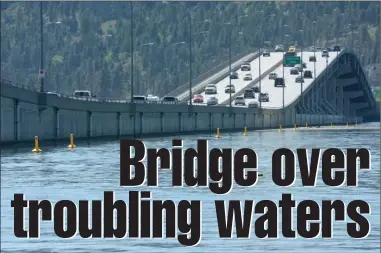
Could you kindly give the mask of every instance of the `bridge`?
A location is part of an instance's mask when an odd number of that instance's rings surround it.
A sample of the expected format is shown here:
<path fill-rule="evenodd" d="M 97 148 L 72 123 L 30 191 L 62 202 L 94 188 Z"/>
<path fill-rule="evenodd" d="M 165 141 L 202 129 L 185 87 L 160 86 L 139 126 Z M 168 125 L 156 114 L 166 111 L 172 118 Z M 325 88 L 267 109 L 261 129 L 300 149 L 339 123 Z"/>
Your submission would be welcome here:
<path fill-rule="evenodd" d="M 232 64 L 232 70 L 237 72 L 240 79 L 232 80 L 237 92 L 231 95 L 233 99 L 242 94 L 245 89 L 261 82 L 261 91 L 269 94 L 269 102 L 262 102 L 262 108 L 249 108 L 245 106 L 235 106 L 229 107 L 230 95 L 224 92 L 224 88 L 229 82 L 229 66 L 225 64 L 208 74 L 193 80 L 192 94 L 202 94 L 206 85 L 210 83 L 216 84 L 220 104 L 216 106 L 189 105 L 189 85 L 184 84 L 167 95 L 175 96 L 186 103 L 174 104 L 138 104 L 123 100 L 79 99 L 62 95 L 57 96 L 45 93 L 41 93 L 34 89 L 6 80 L 1 80 L 1 143 L 32 141 L 36 135 L 42 140 L 50 140 L 67 139 L 71 133 L 78 138 L 105 137 L 164 135 L 207 132 L 214 133 L 217 127 L 222 131 L 242 131 L 244 127 L 251 129 L 260 129 L 299 126 L 315 126 L 349 124 L 371 120 L 379 120 L 379 107 L 372 93 L 364 72 L 355 54 L 346 50 L 331 52 L 329 58 L 321 57 L 321 52 L 315 52 L 317 62 L 309 62 L 309 58 L 314 52 L 298 53 L 314 75 L 312 79 L 304 79 L 303 87 L 295 81 L 295 75 L 290 75 L 290 67 L 284 67 L 285 87 L 274 87 L 274 80 L 269 80 L 269 74 L 274 71 L 279 77 L 283 75 L 282 53 L 271 52 L 270 57 L 261 57 L 258 51 L 237 58 Z M 243 61 L 251 61 L 252 81 L 243 81 L 243 73 L 239 69 Z M 259 76 L 259 56 L 261 61 L 261 76 Z M 258 100 L 258 96 L 250 102 Z M 283 91 L 285 100 L 283 105 Z"/>

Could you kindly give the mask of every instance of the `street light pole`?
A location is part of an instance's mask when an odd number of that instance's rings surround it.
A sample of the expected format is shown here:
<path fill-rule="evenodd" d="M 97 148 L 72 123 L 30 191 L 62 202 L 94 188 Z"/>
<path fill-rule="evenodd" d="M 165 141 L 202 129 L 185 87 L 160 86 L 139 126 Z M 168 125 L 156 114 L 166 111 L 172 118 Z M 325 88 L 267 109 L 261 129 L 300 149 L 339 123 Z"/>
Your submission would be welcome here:
<path fill-rule="evenodd" d="M 229 37 L 228 35 L 229 39 L 229 86 L 231 90 L 231 84 L 232 86 L 231 81 L 231 41 L 232 31 L 232 27 L 230 25 L 230 23 L 228 24 L 230 28 L 229 31 Z M 232 105 L 232 93 L 230 90 L 229 95 L 229 106 L 231 109 Z"/>
<path fill-rule="evenodd" d="M 283 49 L 282 68 L 282 76 L 284 84 L 283 83 L 282 92 L 282 109 L 284 113 L 285 101 L 285 80 L 284 76 L 285 64 L 285 52 L 284 54 L 285 48 L 284 46 L 285 42 L 285 28 L 289 26 L 285 24 L 284 26 L 283 24 L 284 29 L 283 27 L 283 43 L 284 51 Z"/>
<path fill-rule="evenodd" d="M 259 69 L 259 87 L 260 95 L 262 91 L 261 90 L 261 78 L 262 80 L 261 75 L 261 53 L 262 55 L 261 50 L 262 43 L 260 43 L 259 54 L 259 67 L 258 65 Z M 261 104 L 261 100 L 259 98 L 260 106 L 258 107 L 262 108 Z"/>
<path fill-rule="evenodd" d="M 40 92 L 44 92 L 44 73 L 45 75 L 44 68 L 44 54 L 43 47 L 44 49 L 43 42 L 43 1 L 40 1 L 40 44 L 41 48 L 40 57 Z"/>
<path fill-rule="evenodd" d="M 302 98 L 303 88 L 303 81 L 304 83 L 303 76 L 303 70 L 304 72 L 303 67 L 303 42 L 304 44 L 303 37 L 303 30 L 299 30 L 300 33 L 301 31 L 301 65 L 302 69 L 301 67 L 302 71 L 300 72 L 301 78 L 301 91 L 300 95 Z"/>
<path fill-rule="evenodd" d="M 130 30 L 130 34 L 131 52 L 131 88 L 130 101 L 133 105 L 134 103 L 134 98 L 133 100 L 134 92 L 134 42 L 133 44 L 134 38 L 134 32 L 133 27 L 134 29 L 133 16 L 133 3 L 134 2 L 130 1 L 131 15 L 131 20 L 130 24 L 131 24 Z M 135 106 L 133 106 L 133 134 L 134 140 L 136 137 L 136 115 Z"/>
<path fill-rule="evenodd" d="M 131 24 L 130 30 L 130 34 L 131 52 L 131 92 L 130 97 L 131 103 L 134 103 L 133 97 L 134 95 L 134 45 L 133 40 L 134 42 L 133 35 L 134 37 L 134 32 L 133 27 L 134 29 L 133 16 L 133 5 L 132 1 L 130 1 L 131 15 L 131 19 L 130 26 Z M 134 118 L 135 120 L 135 117 Z"/>
<path fill-rule="evenodd" d="M 190 77 L 189 82 L 189 94 L 190 106 L 192 106 L 192 20 L 191 15 L 188 10 L 187 11 L 186 9 L 189 21 L 189 60 L 190 68 L 189 73 Z"/>

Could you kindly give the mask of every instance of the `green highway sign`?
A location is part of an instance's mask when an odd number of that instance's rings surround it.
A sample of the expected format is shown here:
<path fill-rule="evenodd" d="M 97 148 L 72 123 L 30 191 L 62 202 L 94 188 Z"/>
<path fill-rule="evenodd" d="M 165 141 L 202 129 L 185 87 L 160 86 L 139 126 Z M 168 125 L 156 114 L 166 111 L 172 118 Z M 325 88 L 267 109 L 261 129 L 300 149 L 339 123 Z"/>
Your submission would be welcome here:
<path fill-rule="evenodd" d="M 284 59 L 284 65 L 291 65 L 300 64 L 301 62 L 301 60 L 299 56 L 285 56 Z"/>

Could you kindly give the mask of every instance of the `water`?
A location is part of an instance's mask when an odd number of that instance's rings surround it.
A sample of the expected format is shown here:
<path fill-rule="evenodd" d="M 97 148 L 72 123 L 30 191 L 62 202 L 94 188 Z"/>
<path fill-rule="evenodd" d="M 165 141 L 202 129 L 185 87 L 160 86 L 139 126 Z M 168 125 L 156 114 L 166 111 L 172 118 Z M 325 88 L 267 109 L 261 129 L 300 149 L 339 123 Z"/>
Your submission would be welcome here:
<path fill-rule="evenodd" d="M 89 239 L 81 239 L 78 234 L 74 239 L 66 240 L 55 236 L 52 222 L 41 222 L 41 239 L 18 239 L 13 234 L 13 210 L 10 203 L 14 193 L 25 193 L 25 199 L 47 199 L 54 203 L 63 199 L 69 199 L 76 203 L 80 199 L 86 200 L 103 199 L 103 190 L 115 191 L 115 198 L 128 201 L 128 190 L 147 190 L 147 188 L 119 188 L 119 143 L 115 141 L 102 143 L 78 144 L 76 149 L 70 152 L 64 145 L 57 147 L 41 147 L 44 151 L 39 154 L 30 153 L 30 149 L 2 150 L 1 173 L 1 230 L 2 252 L 93 252 L 230 252 L 238 248 L 242 252 L 264 252 L 268 251 L 291 252 L 305 252 L 306 247 L 311 252 L 379 252 L 380 232 L 380 131 L 292 131 L 280 133 L 274 130 L 250 132 L 246 138 L 240 133 L 227 134 L 222 132 L 222 139 L 216 141 L 213 135 L 183 136 L 184 148 L 196 146 L 196 139 L 209 138 L 209 147 L 230 148 L 237 150 L 244 147 L 255 149 L 259 158 L 259 169 L 263 174 L 255 187 L 239 187 L 235 184 L 229 195 L 219 196 L 213 193 L 207 188 L 171 188 L 171 171 L 159 171 L 159 188 L 150 188 L 153 199 L 162 200 L 171 199 L 175 201 L 201 199 L 203 204 L 202 231 L 202 238 L 198 247 L 184 247 L 175 239 Z M 231 200 L 253 200 L 258 201 L 266 199 L 274 201 L 277 205 L 283 193 L 292 193 L 294 199 L 299 202 L 306 199 L 312 199 L 320 203 L 322 199 L 341 199 L 347 204 L 354 199 L 364 199 L 371 207 L 371 214 L 365 216 L 371 224 L 371 232 L 366 239 L 356 240 L 347 235 L 346 222 L 334 222 L 333 239 L 301 239 L 284 239 L 281 233 L 281 219 L 279 215 L 279 239 L 258 239 L 254 233 L 254 222 L 259 216 L 253 216 L 250 239 L 236 239 L 234 227 L 233 239 L 219 239 L 214 200 L 218 199 Z M 297 181 L 292 187 L 280 188 L 273 183 L 271 177 L 271 159 L 273 151 L 286 146 L 293 150 L 297 148 L 368 148 L 371 153 L 372 170 L 359 171 L 359 187 L 340 187 L 330 188 L 324 185 L 319 170 L 316 188 L 305 188 L 301 186 L 300 175 L 297 169 Z M 171 137 L 144 140 L 149 148 L 171 147 Z M 294 230 L 296 227 L 296 213 L 294 209 Z"/>

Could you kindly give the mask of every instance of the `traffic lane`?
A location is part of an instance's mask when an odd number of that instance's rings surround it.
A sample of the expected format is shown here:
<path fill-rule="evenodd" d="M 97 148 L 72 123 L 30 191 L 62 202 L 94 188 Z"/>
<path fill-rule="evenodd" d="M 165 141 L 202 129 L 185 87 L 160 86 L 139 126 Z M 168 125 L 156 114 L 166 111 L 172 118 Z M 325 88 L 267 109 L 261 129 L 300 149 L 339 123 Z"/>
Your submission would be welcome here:
<path fill-rule="evenodd" d="M 271 68 L 278 62 L 282 60 L 282 53 L 271 53 L 271 57 L 262 57 L 261 55 L 261 73 L 263 73 L 267 71 Z M 249 72 L 250 71 L 246 71 L 246 73 L 244 71 L 242 76 L 239 76 L 240 79 L 234 79 L 233 78 L 232 83 L 235 87 L 235 93 L 239 92 L 247 87 L 252 81 L 252 80 L 246 81 L 243 80 L 243 75 Z M 229 101 L 230 97 L 230 94 L 224 92 L 225 87 L 229 84 L 229 79 L 227 79 L 223 85 L 223 91 L 218 98 L 220 103 L 222 103 L 226 101 Z M 252 74 L 252 79 L 254 80 L 255 79 L 259 77 L 259 57 L 258 60 L 252 64 L 251 65 L 251 69 L 250 73 Z"/>
<path fill-rule="evenodd" d="M 201 92 L 201 94 L 204 98 L 204 103 L 206 103 L 207 99 L 212 96 L 214 96 L 218 99 L 219 103 L 222 95 L 223 96 L 225 93 L 225 88 L 229 83 L 230 74 L 227 70 L 228 74 L 228 76 L 227 76 L 219 82 L 215 83 L 217 90 L 217 94 L 205 94 L 205 91 Z M 259 61 L 259 57 L 250 62 L 251 67 L 251 71 L 241 71 L 241 69 L 239 69 L 236 71 L 239 79 L 232 79 L 232 84 L 234 84 L 238 82 L 243 82 L 243 78 L 244 74 L 252 72 L 254 68 L 252 67 Z M 243 62 L 242 60 L 241 65 Z"/>
<path fill-rule="evenodd" d="M 235 87 L 235 91 L 232 95 L 238 92 L 248 85 L 252 81 L 244 81 L 243 78 L 245 74 L 250 73 L 252 74 L 253 80 L 259 76 L 259 57 L 250 62 L 251 67 L 251 71 L 241 71 L 240 69 L 237 71 L 239 79 L 232 79 L 231 82 Z M 218 99 L 219 103 L 229 99 L 230 95 L 229 93 L 225 93 L 225 88 L 229 83 L 229 76 L 228 76 L 216 84 L 217 94 L 206 94 L 203 91 L 201 94 L 204 98 L 204 104 L 210 96 L 214 96 Z M 282 53 L 277 53 L 273 52 L 270 57 L 261 57 L 261 73 L 266 71 L 282 59 Z"/>
<path fill-rule="evenodd" d="M 283 107 L 283 87 L 274 87 L 274 80 L 269 80 L 268 76 L 263 79 L 262 91 L 268 93 L 270 101 L 262 106 L 265 108 L 279 108 Z M 286 106 L 296 100 L 300 95 L 301 88 L 301 84 L 295 82 L 295 78 L 301 74 L 291 76 L 290 71 L 291 67 L 285 67 L 284 70 L 285 70 L 284 74 L 285 82 L 286 87 L 284 88 L 285 106 Z M 326 67 L 326 61 L 325 57 L 321 57 L 321 53 L 316 52 L 316 75 L 318 76 Z M 314 67 L 314 62 L 309 62 L 309 56 L 314 56 L 313 52 L 303 52 L 303 61 L 306 63 L 307 67 L 305 70 L 311 70 L 313 73 Z M 303 85 L 303 91 L 313 82 L 314 78 L 310 79 L 305 79 L 305 83 Z M 281 77 L 283 73 L 283 68 L 281 66 L 274 71 L 277 75 Z M 328 65 L 333 61 L 336 56 L 336 54 L 329 57 L 328 61 Z M 300 56 L 300 52 L 296 55 Z"/>

